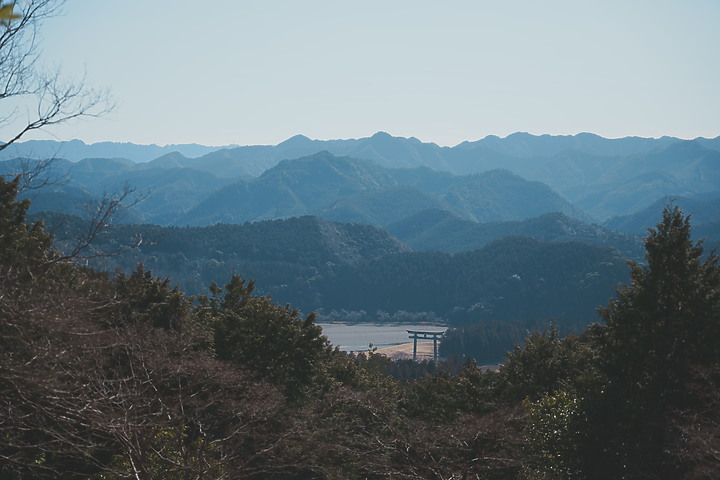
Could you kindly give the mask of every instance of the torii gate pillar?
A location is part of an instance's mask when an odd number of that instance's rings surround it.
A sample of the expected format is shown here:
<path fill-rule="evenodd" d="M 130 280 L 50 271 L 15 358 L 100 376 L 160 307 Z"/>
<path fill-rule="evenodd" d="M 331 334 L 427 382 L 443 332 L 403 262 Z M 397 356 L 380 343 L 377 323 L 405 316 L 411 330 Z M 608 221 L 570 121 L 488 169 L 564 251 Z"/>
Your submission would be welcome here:
<path fill-rule="evenodd" d="M 437 332 L 419 331 L 407 330 L 409 337 L 414 340 L 413 347 L 413 360 L 416 361 L 417 359 L 417 339 L 433 339 L 433 358 L 437 363 L 438 357 L 438 339 L 442 336 L 444 332 Z"/>

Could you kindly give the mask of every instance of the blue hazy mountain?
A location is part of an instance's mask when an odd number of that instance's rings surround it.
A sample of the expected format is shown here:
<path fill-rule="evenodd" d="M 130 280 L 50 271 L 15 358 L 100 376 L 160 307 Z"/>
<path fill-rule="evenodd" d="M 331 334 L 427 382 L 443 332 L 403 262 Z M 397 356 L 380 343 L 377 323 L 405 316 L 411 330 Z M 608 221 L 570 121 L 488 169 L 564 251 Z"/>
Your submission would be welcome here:
<path fill-rule="evenodd" d="M 479 223 L 463 219 L 446 210 L 429 209 L 392 224 L 387 225 L 385 229 L 417 251 L 436 250 L 451 253 L 455 253 L 478 249 L 503 238 L 513 236 L 527 237 L 546 242 L 579 242 L 600 246 L 610 246 L 619 250 L 628 258 L 639 259 L 644 252 L 641 235 L 621 233 L 575 219 L 561 213 L 550 213 L 520 221 L 514 221 Z"/>
<path fill-rule="evenodd" d="M 516 133 L 503 138 L 491 135 L 476 141 L 467 141 L 453 147 L 445 147 L 411 138 L 395 137 L 383 132 L 365 138 L 336 140 L 314 140 L 299 134 L 275 146 L 265 145 L 220 148 L 193 146 L 179 148 L 122 144 L 85 144 L 75 141 L 62 144 L 50 142 L 40 143 L 26 142 L 11 146 L 0 153 L 0 160 L 22 149 L 38 154 L 42 151 L 76 153 L 95 158 L 103 156 L 92 154 L 102 151 L 106 157 L 152 160 L 127 169 L 146 168 L 147 172 L 134 174 L 136 179 L 143 175 L 160 177 L 163 171 L 171 168 L 206 173 L 223 180 L 222 185 L 243 181 L 249 182 L 285 160 L 303 158 L 324 150 L 336 156 L 372 160 L 382 167 L 413 172 L 416 178 L 397 181 L 399 185 L 414 186 L 424 193 L 438 194 L 444 187 L 439 171 L 457 176 L 483 173 L 501 168 L 526 180 L 542 182 L 598 222 L 641 211 L 668 195 L 702 199 L 720 190 L 720 138 L 687 141 L 672 137 L 652 138 L 633 137 L 610 139 L 587 133 L 559 136 Z M 190 200 L 214 192 L 191 189 Z M 335 211 L 349 211 L 355 209 L 353 205 L 337 204 Z M 374 201 L 367 197 L 378 196 L 356 192 L 360 202 Z M 177 206 L 185 213 L 189 208 L 186 200 Z M 438 205 L 438 209 L 454 209 L 456 205 Z M 412 183 L 425 181 L 421 187 Z M 476 215 L 477 220 L 483 220 L 483 215 Z"/>
<path fill-rule="evenodd" d="M 136 162 L 146 162 L 172 152 L 178 152 L 189 157 L 198 157 L 222 148 L 195 144 L 167 145 L 162 146 L 154 145 L 142 145 L 130 143 L 114 142 L 103 142 L 88 144 L 80 140 L 73 140 L 65 142 L 46 140 L 30 140 L 30 141 L 14 143 L 0 152 L 0 160 L 7 160 L 19 157 L 23 157 L 39 159 L 54 158 L 61 158 L 73 161 L 77 161 L 87 158 L 124 158 Z"/>
<path fill-rule="evenodd" d="M 255 180 L 229 185 L 213 193 L 179 219 L 179 225 L 204 225 L 216 223 L 238 223 L 305 215 L 317 215 L 337 221 L 358 221 L 379 226 L 396 221 L 429 208 L 445 208 L 460 216 L 477 222 L 525 219 L 545 213 L 560 212 L 582 219 L 588 216 L 541 182 L 529 182 L 505 170 L 496 170 L 474 175 L 459 176 L 437 173 L 438 183 L 431 182 L 432 170 L 423 169 L 414 176 L 412 172 L 385 168 L 372 161 L 335 156 L 325 151 L 299 159 L 282 161 Z"/>
<path fill-rule="evenodd" d="M 691 216 L 691 220 L 694 227 L 693 233 L 697 234 L 703 231 L 702 225 L 720 222 L 720 194 L 715 198 L 703 200 L 705 199 L 681 197 L 664 197 L 644 209 L 628 215 L 615 217 L 606 222 L 607 227 L 621 232 L 645 234 L 648 227 L 654 225 L 661 214 L 665 205 L 672 203 L 678 205 L 683 211 Z"/>
<path fill-rule="evenodd" d="M 146 164 L 137 164 L 126 159 L 88 158 L 74 163 L 59 158 L 51 162 L 42 175 L 50 180 L 50 184 L 40 189 L 33 189 L 23 193 L 21 197 L 32 199 L 30 212 L 52 211 L 84 217 L 89 215 L 88 206 L 100 201 L 103 197 L 116 195 L 128 186 L 133 192 L 128 201 L 138 200 L 134 206 L 124 212 L 126 222 L 169 224 L 174 222 L 181 213 L 192 207 L 212 192 L 234 181 L 226 178 L 220 178 L 208 172 L 182 168 L 153 168 Z M 24 165 L 33 165 L 32 161 L 16 159 L 0 162 L 0 174 L 11 175 L 21 171 Z"/>

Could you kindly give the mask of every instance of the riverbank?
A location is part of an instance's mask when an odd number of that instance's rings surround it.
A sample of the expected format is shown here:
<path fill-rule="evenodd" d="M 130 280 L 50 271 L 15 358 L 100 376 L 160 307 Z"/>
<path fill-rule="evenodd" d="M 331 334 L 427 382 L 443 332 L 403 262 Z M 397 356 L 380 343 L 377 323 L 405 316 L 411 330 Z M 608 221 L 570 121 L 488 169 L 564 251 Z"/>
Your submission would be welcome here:
<path fill-rule="evenodd" d="M 410 338 L 408 330 L 433 331 L 442 332 L 448 327 L 411 324 L 402 324 L 356 323 L 352 324 L 342 323 L 318 323 L 323 329 L 323 334 L 327 336 L 331 343 L 346 352 L 366 352 L 371 348 L 383 349 L 406 344 Z M 412 359 L 412 342 L 409 353 Z M 430 358 L 432 358 L 432 341 L 431 343 Z"/>
<path fill-rule="evenodd" d="M 413 342 L 401 344 L 376 349 L 374 353 L 384 355 L 394 360 L 407 359 L 413 359 Z M 417 360 L 433 360 L 433 342 L 417 342 Z"/>

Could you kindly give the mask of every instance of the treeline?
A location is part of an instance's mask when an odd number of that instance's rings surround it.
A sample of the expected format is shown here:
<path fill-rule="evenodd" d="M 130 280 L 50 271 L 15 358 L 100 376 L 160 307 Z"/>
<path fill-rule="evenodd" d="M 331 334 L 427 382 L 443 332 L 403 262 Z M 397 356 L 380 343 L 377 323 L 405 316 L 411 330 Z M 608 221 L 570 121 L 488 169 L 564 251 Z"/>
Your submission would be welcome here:
<path fill-rule="evenodd" d="M 628 266 L 621 254 L 613 248 L 574 242 L 557 243 L 537 241 L 526 237 L 507 237 L 478 250 L 453 254 L 438 252 L 413 252 L 384 231 L 368 225 L 334 223 L 314 217 L 303 217 L 237 225 L 220 225 L 198 228 L 167 228 L 150 225 L 115 225 L 95 242 L 99 252 L 116 252 L 143 239 L 141 244 L 122 255 L 101 258 L 89 261 L 98 270 L 131 272 L 139 262 L 161 277 L 169 276 L 188 294 L 205 294 L 211 281 L 221 282 L 235 273 L 255 279 L 257 291 L 282 304 L 290 303 L 304 312 L 316 311 L 326 320 L 390 321 L 397 317 L 431 319 L 459 326 L 492 320 L 514 323 L 532 319 L 544 322 L 554 318 L 563 331 L 580 331 L 596 318 L 596 309 L 614 293 L 614 286 L 628 279 Z M 66 250 L 73 244 L 69 240 L 83 233 L 81 228 L 69 229 L 68 216 L 47 215 L 48 226 L 61 239 L 58 246 Z M 349 312 L 346 319 L 339 318 L 342 312 Z"/>
<path fill-rule="evenodd" d="M 192 299 L 140 266 L 131 273 L 110 275 L 82 266 L 51 247 L 52 239 L 40 223 L 26 223 L 27 202 L 16 201 L 17 181 L 0 181 L 0 416 L 0 477 L 10 479 L 217 479 L 554 478 L 601 479 L 613 478 L 710 479 L 718 470 L 720 378 L 720 267 L 714 254 L 703 260 L 701 246 L 691 241 L 689 220 L 678 210 L 667 209 L 662 221 L 646 240 L 647 266 L 632 264 L 632 279 L 601 312 L 602 319 L 581 335 L 561 337 L 555 329 L 533 334 L 508 354 L 499 372 L 486 372 L 471 363 L 445 368 L 432 364 L 418 365 L 428 373 L 420 378 L 418 370 L 373 354 L 350 357 L 332 348 L 313 318 L 255 293 L 253 283 L 232 274 L 224 286 L 210 285 L 208 294 Z"/>
<path fill-rule="evenodd" d="M 142 239 L 142 243 L 121 255 L 91 259 L 91 265 L 100 270 L 131 272 L 139 262 L 159 276 L 172 278 L 189 294 L 205 294 L 211 281 L 220 282 L 238 272 L 255 280 L 258 293 L 268 295 L 281 304 L 289 303 L 305 312 L 315 311 L 322 322 L 429 323 L 450 325 L 443 347 L 444 354 L 472 358 L 484 364 L 501 363 L 505 351 L 522 340 L 530 331 L 542 329 L 554 320 L 563 334 L 580 332 L 596 318 L 596 309 L 612 295 L 616 284 L 627 280 L 628 268 L 620 253 L 612 248 L 575 242 L 544 242 L 525 237 L 507 237 L 478 250 L 454 254 L 438 252 L 412 252 L 383 230 L 368 225 L 336 223 L 314 217 L 301 217 L 237 225 L 183 228 L 148 225 L 114 225 L 94 242 L 98 253 L 120 251 Z M 74 217 L 46 214 L 44 219 L 61 240 L 55 244 L 71 250 L 72 239 L 82 236 L 84 222 Z"/>
<path fill-rule="evenodd" d="M 522 344 L 524 340 L 532 332 L 542 331 L 552 326 L 552 323 L 542 320 L 525 319 L 514 322 L 506 322 L 494 320 L 482 321 L 464 326 L 446 329 L 439 347 L 441 357 L 448 359 L 472 359 L 482 365 L 491 365 L 503 362 L 506 354 L 514 345 Z"/>
<path fill-rule="evenodd" d="M 401 310 L 435 312 L 456 326 L 487 320 L 514 321 L 530 318 L 543 319 L 553 318 L 573 329 L 582 328 L 595 318 L 595 308 L 612 295 L 614 284 L 627 278 L 627 266 L 615 250 L 605 247 L 596 247 L 578 243 L 546 243 L 523 237 L 509 237 L 479 250 L 451 255 L 438 252 L 417 252 L 388 255 L 353 266 L 339 266 L 324 280 L 323 287 L 324 308 L 379 310 L 391 312 Z"/>

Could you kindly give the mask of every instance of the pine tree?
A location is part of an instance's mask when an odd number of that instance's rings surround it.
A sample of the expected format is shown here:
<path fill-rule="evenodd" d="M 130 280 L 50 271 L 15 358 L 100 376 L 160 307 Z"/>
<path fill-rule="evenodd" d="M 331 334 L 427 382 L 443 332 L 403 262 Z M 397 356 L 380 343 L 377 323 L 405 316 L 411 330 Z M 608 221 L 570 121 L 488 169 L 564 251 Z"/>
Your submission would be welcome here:
<path fill-rule="evenodd" d="M 692 242 L 690 220 L 677 206 L 664 208 L 662 221 L 650 233 L 645 242 L 647 265 L 631 262 L 631 283 L 618 290 L 616 299 L 599 311 L 606 324 L 599 332 L 604 369 L 615 384 L 631 395 L 640 394 L 648 401 L 667 402 L 682 394 L 684 383 L 692 366 L 709 365 L 720 361 L 720 273 L 717 255 L 713 252 L 704 259 L 702 241 Z"/>
<path fill-rule="evenodd" d="M 254 371 L 282 386 L 289 398 L 295 400 L 301 398 L 311 386 L 321 384 L 323 375 L 334 352 L 326 337 L 322 333 L 322 328 L 315 324 L 315 313 L 302 318 L 297 309 L 276 304 L 268 297 L 254 295 L 254 281 L 245 282 L 240 276 L 234 275 L 224 289 L 213 283 L 210 288 L 211 297 L 199 296 L 196 313 L 203 323 L 211 328 L 214 333 L 214 347 L 217 358 L 224 361 L 229 361 Z"/>
<path fill-rule="evenodd" d="M 56 252 L 50 249 L 52 242 L 52 235 L 44 232 L 42 222 L 27 223 L 26 219 L 27 211 L 30 205 L 30 200 L 17 200 L 19 184 L 22 178 L 19 176 L 10 180 L 0 177 L 0 267 L 10 270 L 25 269 L 38 265 L 55 256 Z M 6 276 L 11 272 L 5 271 Z"/>
<path fill-rule="evenodd" d="M 707 390 L 710 386 L 687 388 L 699 382 L 708 383 L 695 373 L 717 366 L 720 359 L 720 267 L 714 251 L 705 257 L 702 242 L 692 241 L 690 219 L 676 206 L 666 206 L 662 219 L 645 240 L 646 265 L 630 262 L 631 282 L 617 290 L 617 296 L 600 313 L 606 324 L 593 326 L 590 333 L 596 342 L 600 372 L 605 376 L 598 391 L 584 399 L 584 408 L 588 416 L 581 449 L 583 469 L 588 478 L 649 478 L 668 479 L 683 478 L 697 460 L 685 460 L 680 453 L 692 435 L 679 434 L 676 425 L 683 411 L 694 411 L 706 419 L 709 404 L 694 392 Z"/>

